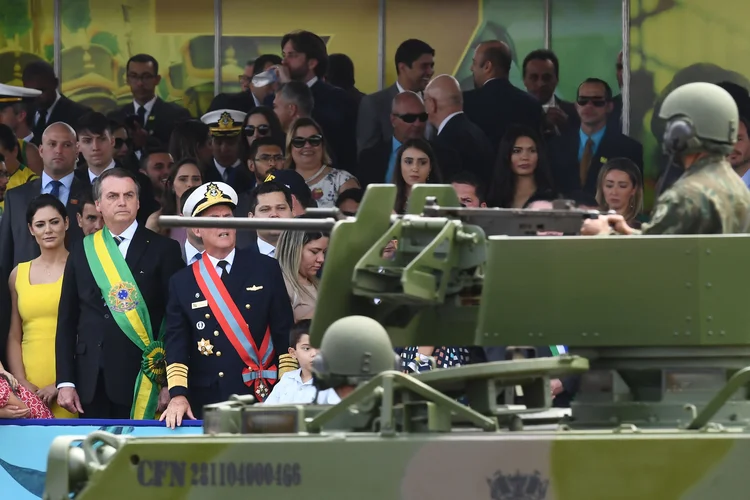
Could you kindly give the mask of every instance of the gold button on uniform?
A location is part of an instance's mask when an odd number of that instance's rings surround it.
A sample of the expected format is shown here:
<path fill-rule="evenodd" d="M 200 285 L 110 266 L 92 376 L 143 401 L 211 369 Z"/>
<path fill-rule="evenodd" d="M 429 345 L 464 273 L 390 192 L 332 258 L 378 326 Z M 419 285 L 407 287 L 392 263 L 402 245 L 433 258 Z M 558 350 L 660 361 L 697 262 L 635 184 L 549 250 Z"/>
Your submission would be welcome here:
<path fill-rule="evenodd" d="M 219 356 L 219 358 L 222 354 L 220 351 L 217 351 L 216 354 L 216 356 Z"/>
<path fill-rule="evenodd" d="M 205 318 L 208 319 L 210 319 L 211 315 L 210 317 L 210 314 L 205 314 Z"/>
<path fill-rule="evenodd" d="M 224 372 L 219 372 L 218 375 L 223 378 L 224 376 Z"/>
<path fill-rule="evenodd" d="M 213 332 L 214 336 L 218 337 L 219 335 L 219 331 L 215 331 Z"/>
<path fill-rule="evenodd" d="M 251 307 L 251 305 L 250 304 L 246 304 L 245 307 L 246 309 L 250 309 Z"/>

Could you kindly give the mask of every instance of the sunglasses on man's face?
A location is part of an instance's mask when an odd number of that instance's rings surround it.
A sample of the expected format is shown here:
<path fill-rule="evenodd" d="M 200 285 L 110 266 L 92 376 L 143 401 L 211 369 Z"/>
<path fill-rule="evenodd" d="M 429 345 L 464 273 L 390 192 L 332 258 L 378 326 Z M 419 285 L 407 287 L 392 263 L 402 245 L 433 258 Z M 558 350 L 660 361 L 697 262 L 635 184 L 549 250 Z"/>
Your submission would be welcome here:
<path fill-rule="evenodd" d="M 307 142 L 310 146 L 315 147 L 321 145 L 323 139 L 321 135 L 314 135 L 306 138 L 304 137 L 294 137 L 291 142 L 292 146 L 298 149 L 303 148 Z"/>
<path fill-rule="evenodd" d="M 604 107 L 607 103 L 607 99 L 595 98 L 577 98 L 577 102 L 579 106 L 584 107 L 590 103 L 594 106 L 599 108 Z"/>
<path fill-rule="evenodd" d="M 410 124 L 418 120 L 421 122 L 426 122 L 428 118 L 428 114 L 426 113 L 414 114 L 410 113 L 408 114 L 394 115 L 403 121 Z"/>
<path fill-rule="evenodd" d="M 263 136 L 267 135 L 270 131 L 270 125 L 258 125 L 260 126 L 247 125 L 244 129 L 247 136 L 253 136 L 257 129 L 258 135 Z"/>
<path fill-rule="evenodd" d="M 129 139 L 117 138 L 115 138 L 115 142 L 114 145 L 115 149 L 120 149 L 124 146 L 126 145 L 130 146 L 130 142 Z"/>

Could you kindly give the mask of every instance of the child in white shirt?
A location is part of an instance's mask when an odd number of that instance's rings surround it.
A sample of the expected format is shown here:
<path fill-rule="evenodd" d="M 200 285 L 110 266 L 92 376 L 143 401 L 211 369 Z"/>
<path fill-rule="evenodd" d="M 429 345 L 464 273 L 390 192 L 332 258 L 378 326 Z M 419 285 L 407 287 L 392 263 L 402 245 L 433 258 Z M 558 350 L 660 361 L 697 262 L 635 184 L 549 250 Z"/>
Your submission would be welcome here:
<path fill-rule="evenodd" d="M 292 327 L 290 334 L 290 341 L 289 354 L 298 361 L 300 368 L 284 374 L 275 386 L 263 404 L 311 404 L 315 398 L 316 392 L 318 392 L 317 404 L 337 404 L 341 400 L 333 389 L 329 389 L 322 391 L 317 391 L 313 384 L 312 362 L 317 353 L 317 349 L 313 348 L 310 344 L 309 336 L 310 320 L 301 320 Z"/>

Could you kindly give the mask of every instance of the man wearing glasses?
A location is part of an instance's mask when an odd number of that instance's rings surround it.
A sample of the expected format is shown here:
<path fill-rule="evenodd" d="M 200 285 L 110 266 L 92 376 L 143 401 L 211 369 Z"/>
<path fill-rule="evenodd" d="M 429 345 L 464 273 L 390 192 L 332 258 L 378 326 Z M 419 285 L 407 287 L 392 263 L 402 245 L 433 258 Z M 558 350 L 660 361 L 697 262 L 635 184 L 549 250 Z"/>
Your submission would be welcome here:
<path fill-rule="evenodd" d="M 608 118 L 613 110 L 611 87 L 604 81 L 596 78 L 589 78 L 578 87 L 576 109 L 582 123 L 578 130 L 572 130 L 550 141 L 549 146 L 549 153 L 556 189 L 563 194 L 580 191 L 595 195 L 597 188 L 597 178 L 602 165 L 612 158 L 625 157 L 637 164 L 643 171 L 643 149 L 640 143 L 624 135 L 615 127 L 608 124 Z"/>
<path fill-rule="evenodd" d="M 428 118 L 422 98 L 417 93 L 410 91 L 404 91 L 397 94 L 393 99 L 391 107 L 391 122 L 393 130 L 392 136 L 386 140 L 381 140 L 374 146 L 366 149 L 359 155 L 358 178 L 364 190 L 370 183 L 393 183 L 393 175 L 396 168 L 396 152 L 402 144 L 409 139 L 424 137 Z M 431 143 L 439 166 L 446 165 L 455 166 L 460 170 L 460 158 L 454 150 Z"/>
<path fill-rule="evenodd" d="M 130 128 L 130 135 L 137 155 L 140 160 L 140 153 L 149 142 L 150 137 L 157 139 L 165 148 L 168 144 L 175 122 L 190 119 L 190 113 L 184 108 L 176 104 L 165 102 L 156 95 L 156 89 L 161 81 L 159 73 L 159 65 L 155 58 L 147 54 L 136 54 L 129 59 L 126 68 L 126 79 L 133 96 L 133 102 L 124 106 L 120 111 L 120 118 Z"/>

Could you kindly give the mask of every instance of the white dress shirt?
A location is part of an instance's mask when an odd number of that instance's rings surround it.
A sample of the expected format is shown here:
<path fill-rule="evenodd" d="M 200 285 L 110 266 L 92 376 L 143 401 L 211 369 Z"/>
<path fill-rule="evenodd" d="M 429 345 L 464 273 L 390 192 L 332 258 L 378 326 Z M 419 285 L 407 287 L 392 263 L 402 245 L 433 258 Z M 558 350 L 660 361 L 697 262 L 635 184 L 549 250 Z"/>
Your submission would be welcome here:
<path fill-rule="evenodd" d="M 136 231 L 138 224 L 135 220 L 128 228 L 118 235 L 112 234 L 113 237 L 118 236 L 122 238 L 122 242 L 118 245 L 118 249 L 124 258 L 126 257 L 127 251 Z M 62 382 L 57 385 L 57 389 L 68 387 L 75 388 L 75 384 L 68 382 Z"/>
<path fill-rule="evenodd" d="M 145 107 L 144 124 L 147 123 L 152 111 L 157 98 L 157 96 L 155 96 L 141 107 Z M 134 111 L 136 116 L 141 105 L 134 100 L 133 101 Z"/>
<path fill-rule="evenodd" d="M 225 183 L 227 180 L 227 175 L 226 173 L 227 167 L 223 166 L 214 158 L 213 160 L 215 166 L 223 180 Z M 230 168 L 237 168 L 241 163 L 242 162 L 238 159 Z"/>
<path fill-rule="evenodd" d="M 59 190 L 59 200 L 65 205 L 67 205 L 74 176 L 73 171 L 59 180 L 62 184 Z M 52 190 L 51 182 L 54 180 L 44 172 L 42 174 L 42 187 L 41 194 L 51 194 Z"/>
<path fill-rule="evenodd" d="M 271 257 L 275 257 L 275 246 L 274 246 L 258 237 L 257 240 L 258 249 L 261 254 Z"/>
<path fill-rule="evenodd" d="M 311 88 L 318 80 L 318 78 L 319 77 L 315 76 L 313 78 L 306 82 L 306 85 Z"/>
<path fill-rule="evenodd" d="M 51 124 L 49 121 L 52 114 L 56 105 L 60 101 L 61 95 L 58 90 L 56 93 L 56 98 L 52 105 L 48 108 L 46 113 L 45 120 L 45 124 Z M 39 111 L 35 113 L 34 123 L 37 124 L 40 117 Z"/>
<path fill-rule="evenodd" d="M 138 222 L 133 220 L 133 223 L 120 234 L 112 234 L 113 237 L 117 236 L 121 238 L 122 240 L 118 247 L 124 259 L 127 255 L 127 251 L 129 248 L 130 243 L 133 239 L 138 226 Z"/>
<path fill-rule="evenodd" d="M 463 111 L 459 111 L 449 115 L 443 120 L 438 128 L 437 134 L 439 134 L 445 126 L 450 120 L 453 117 L 463 113 Z"/>
<path fill-rule="evenodd" d="M 87 170 L 89 178 L 91 184 L 93 184 L 96 179 L 102 174 L 106 171 L 115 168 L 116 164 L 114 159 L 112 159 L 109 165 L 98 175 L 97 175 L 92 172 L 90 168 Z"/>
<path fill-rule="evenodd" d="M 199 259 L 199 257 L 203 252 L 200 251 L 191 244 L 189 240 L 186 239 L 184 245 L 185 254 L 187 263 L 188 266 L 192 264 Z"/>
<path fill-rule="evenodd" d="M 296 370 L 285 373 L 281 378 L 274 386 L 264 404 L 272 405 L 293 404 L 311 404 L 315 398 L 316 391 L 318 395 L 316 404 L 338 404 L 341 400 L 333 389 L 329 389 L 321 391 L 317 391 L 313 384 L 312 378 L 305 382 L 301 381 L 301 368 Z"/>
<path fill-rule="evenodd" d="M 231 269 L 233 265 L 233 261 L 236 253 L 236 249 L 233 249 L 225 258 L 219 259 L 212 256 L 206 252 L 204 252 L 204 258 L 207 257 L 216 270 L 220 277 L 222 277 L 223 270 L 219 267 L 218 268 L 218 263 L 223 260 L 227 262 L 226 271 L 231 274 Z"/>

